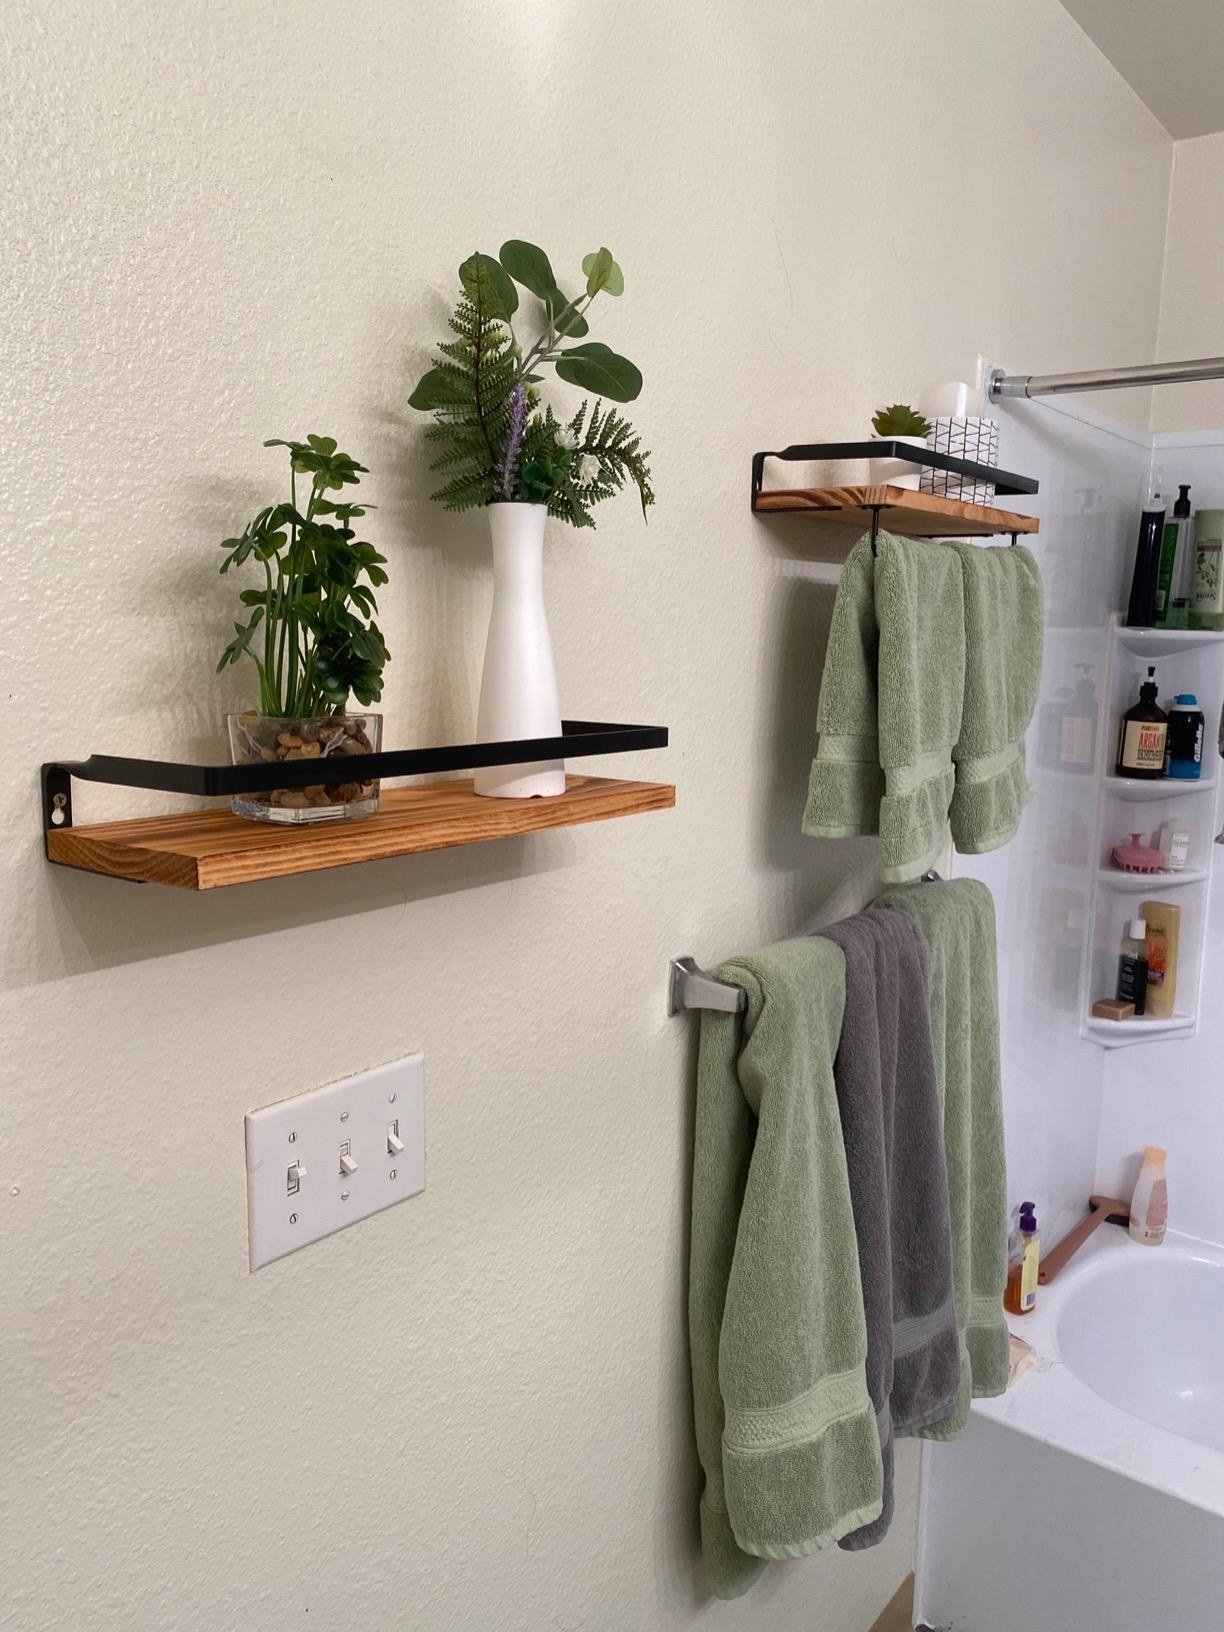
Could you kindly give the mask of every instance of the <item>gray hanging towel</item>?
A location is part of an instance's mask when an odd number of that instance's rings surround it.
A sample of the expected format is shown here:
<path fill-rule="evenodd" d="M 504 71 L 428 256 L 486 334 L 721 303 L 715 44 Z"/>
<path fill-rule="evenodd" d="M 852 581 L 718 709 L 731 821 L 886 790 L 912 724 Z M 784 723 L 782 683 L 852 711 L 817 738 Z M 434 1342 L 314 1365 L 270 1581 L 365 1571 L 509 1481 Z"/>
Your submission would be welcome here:
<path fill-rule="evenodd" d="M 910 884 L 885 891 L 876 904 L 902 910 L 916 921 L 930 950 L 930 1004 L 931 1030 L 941 1095 L 953 1242 L 953 1274 L 961 1342 L 961 1385 L 956 1407 L 948 1417 L 919 1430 L 920 1438 L 953 1439 L 965 1428 L 972 1398 L 998 1396 L 1006 1390 L 1009 1365 L 1008 1331 L 1002 1305 L 1007 1273 L 1007 1184 L 1002 1105 L 995 914 L 990 890 L 978 880 L 963 878 L 944 882 Z"/>
<path fill-rule="evenodd" d="M 905 912 L 873 908 L 819 932 L 841 948 L 845 956 L 846 999 L 834 1073 L 855 1224 L 867 1335 L 866 1379 L 879 1430 L 884 1479 L 883 1507 L 879 1517 L 841 1538 L 840 1547 L 857 1550 L 876 1545 L 887 1533 L 893 1514 L 893 1441 L 947 1417 L 955 1407 L 960 1381 L 960 1354 L 953 1289 L 951 1231 L 942 1116 L 929 1012 L 929 951 L 919 926 Z"/>

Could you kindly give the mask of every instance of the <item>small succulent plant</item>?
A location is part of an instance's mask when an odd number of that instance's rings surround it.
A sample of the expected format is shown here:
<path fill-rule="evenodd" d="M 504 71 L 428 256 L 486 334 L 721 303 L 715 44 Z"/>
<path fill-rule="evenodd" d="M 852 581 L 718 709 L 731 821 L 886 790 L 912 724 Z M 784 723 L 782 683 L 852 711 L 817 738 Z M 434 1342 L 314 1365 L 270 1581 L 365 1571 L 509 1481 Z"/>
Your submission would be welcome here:
<path fill-rule="evenodd" d="M 877 410 L 871 425 L 878 436 L 886 438 L 909 437 L 927 438 L 932 428 L 930 422 L 909 405 L 899 403 Z"/>

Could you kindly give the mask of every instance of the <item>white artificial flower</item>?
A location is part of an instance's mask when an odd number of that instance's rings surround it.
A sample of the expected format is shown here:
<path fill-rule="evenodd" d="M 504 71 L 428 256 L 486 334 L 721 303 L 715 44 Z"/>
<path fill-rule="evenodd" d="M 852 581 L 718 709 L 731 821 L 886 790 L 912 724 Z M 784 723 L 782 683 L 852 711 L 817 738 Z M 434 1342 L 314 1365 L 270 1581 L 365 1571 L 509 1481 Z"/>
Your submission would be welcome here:
<path fill-rule="evenodd" d="M 558 447 L 568 449 L 572 451 L 578 447 L 578 434 L 571 426 L 563 426 L 557 429 L 555 440 Z"/>
<path fill-rule="evenodd" d="M 598 477 L 601 469 L 599 460 L 591 455 L 584 455 L 579 462 L 578 477 L 580 484 L 585 485 L 594 483 Z"/>

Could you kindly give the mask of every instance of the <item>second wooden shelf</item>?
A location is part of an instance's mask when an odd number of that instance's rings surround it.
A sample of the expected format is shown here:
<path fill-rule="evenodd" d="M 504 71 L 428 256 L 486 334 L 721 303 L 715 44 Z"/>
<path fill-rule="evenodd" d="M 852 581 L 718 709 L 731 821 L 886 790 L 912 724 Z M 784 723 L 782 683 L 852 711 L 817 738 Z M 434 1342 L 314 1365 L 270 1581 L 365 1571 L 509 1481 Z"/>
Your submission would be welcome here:
<path fill-rule="evenodd" d="M 313 825 L 257 823 L 220 810 L 48 829 L 46 843 L 50 861 L 135 882 L 154 882 L 198 891 L 440 849 L 667 808 L 676 804 L 672 785 L 570 775 L 565 793 L 555 798 L 512 800 L 478 797 L 469 778 L 383 791 L 379 812 L 366 818 Z"/>

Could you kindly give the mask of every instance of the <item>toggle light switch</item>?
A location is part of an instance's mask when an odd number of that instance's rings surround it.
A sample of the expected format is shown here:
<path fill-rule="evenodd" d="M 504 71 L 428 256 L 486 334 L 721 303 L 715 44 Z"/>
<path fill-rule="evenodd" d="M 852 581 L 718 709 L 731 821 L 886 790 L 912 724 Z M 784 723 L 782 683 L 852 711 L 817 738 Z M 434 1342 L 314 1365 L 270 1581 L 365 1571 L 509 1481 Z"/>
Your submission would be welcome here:
<path fill-rule="evenodd" d="M 387 1154 L 396 1155 L 402 1153 L 405 1147 L 403 1139 L 399 1136 L 399 1120 L 397 1119 L 387 1125 Z"/>
<path fill-rule="evenodd" d="M 307 1174 L 307 1170 L 300 1160 L 289 1165 L 287 1171 L 287 1195 L 294 1195 L 299 1193 L 301 1186 L 301 1181 Z"/>
<path fill-rule="evenodd" d="M 339 1171 L 342 1176 L 348 1176 L 357 1171 L 358 1164 L 351 1154 L 351 1141 L 346 1141 L 340 1146 L 339 1157 Z"/>

